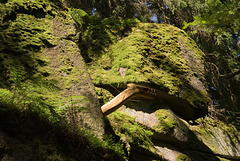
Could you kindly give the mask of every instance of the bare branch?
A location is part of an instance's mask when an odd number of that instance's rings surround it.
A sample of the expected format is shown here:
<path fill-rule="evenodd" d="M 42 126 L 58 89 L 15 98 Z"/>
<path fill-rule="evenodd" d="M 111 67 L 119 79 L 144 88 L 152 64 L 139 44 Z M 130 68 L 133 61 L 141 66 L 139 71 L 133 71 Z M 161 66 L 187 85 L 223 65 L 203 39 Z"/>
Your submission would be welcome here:
<path fill-rule="evenodd" d="M 240 74 L 240 69 L 235 72 L 231 73 L 228 75 L 226 75 L 227 80 L 228 79 L 233 77 L 239 74 Z"/>

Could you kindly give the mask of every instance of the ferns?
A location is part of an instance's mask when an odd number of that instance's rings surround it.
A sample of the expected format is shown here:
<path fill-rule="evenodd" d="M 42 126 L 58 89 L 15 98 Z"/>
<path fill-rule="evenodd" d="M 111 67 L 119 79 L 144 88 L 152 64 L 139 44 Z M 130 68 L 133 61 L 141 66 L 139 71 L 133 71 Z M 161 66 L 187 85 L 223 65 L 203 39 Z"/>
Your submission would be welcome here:
<path fill-rule="evenodd" d="M 56 99 L 56 95 L 55 97 L 51 97 L 49 96 L 53 95 L 53 91 L 55 91 L 59 89 L 53 84 L 54 82 L 44 80 L 44 76 L 34 75 L 30 75 L 27 71 L 25 66 L 18 60 L 13 60 L 15 61 L 11 62 L 8 69 L 9 73 L 9 77 L 8 81 L 9 81 L 11 85 L 8 89 L 4 89 L 2 87 L 0 90 L 0 105 L 2 105 L 8 108 L 16 108 L 22 111 L 23 110 L 30 110 L 35 112 L 39 112 L 43 114 L 49 113 L 50 112 L 49 107 L 52 107 L 54 102 L 53 98 Z"/>
<path fill-rule="evenodd" d="M 9 90 L 0 88 L 0 105 L 4 106 L 8 106 L 12 105 L 13 93 L 10 91 Z"/>

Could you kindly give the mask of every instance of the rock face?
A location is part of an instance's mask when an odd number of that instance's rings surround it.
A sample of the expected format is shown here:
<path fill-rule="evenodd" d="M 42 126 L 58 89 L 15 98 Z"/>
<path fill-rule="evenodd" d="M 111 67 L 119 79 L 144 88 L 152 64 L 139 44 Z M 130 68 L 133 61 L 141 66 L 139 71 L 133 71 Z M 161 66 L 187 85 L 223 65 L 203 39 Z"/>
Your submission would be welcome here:
<path fill-rule="evenodd" d="M 1 11 L 1 34 L 0 32 L 1 40 L 0 49 L 1 73 L 3 73 L 1 78 L 1 87 L 10 86 L 17 81 L 22 82 L 28 80 L 29 84 L 24 87 L 27 91 L 37 79 L 46 84 L 50 84 L 54 86 L 55 90 L 49 95 L 45 92 L 42 97 L 46 100 L 52 100 L 55 102 L 51 105 L 60 108 L 55 111 L 65 111 L 64 114 L 69 123 L 78 128 L 82 128 L 92 130 L 97 136 L 101 137 L 104 133 L 104 124 L 98 100 L 96 94 L 85 65 L 81 56 L 80 50 L 75 42 L 77 35 L 75 23 L 67 10 L 58 1 L 54 2 L 43 1 L 39 2 L 34 0 L 22 1 L 14 1 L 10 0 L 5 2 L 0 3 Z M 18 77 L 13 76 L 18 74 Z"/>
<path fill-rule="evenodd" d="M 69 122 L 78 128 L 82 128 L 86 129 L 91 130 L 101 138 L 104 133 L 104 123 L 102 114 L 99 109 L 100 104 L 99 103 L 95 92 L 94 87 L 87 72 L 85 64 L 80 54 L 80 51 L 77 45 L 73 40 L 69 39 L 72 36 L 76 36 L 76 31 L 73 20 L 67 22 L 63 22 L 67 20 L 66 19 L 60 17 L 52 20 L 53 35 L 58 39 L 55 47 L 44 49 L 44 55 L 48 62 L 49 67 L 48 74 L 49 74 L 48 79 L 58 80 L 58 85 L 61 89 L 60 93 L 62 97 L 66 99 L 65 105 L 69 101 L 69 97 L 73 102 L 72 111 L 67 113 Z M 82 99 L 74 99 L 82 95 Z"/>
<path fill-rule="evenodd" d="M 100 56 L 94 59 L 92 64 L 89 68 L 94 84 L 111 92 L 115 97 L 108 103 L 102 106 L 102 109 L 106 110 L 107 116 L 115 132 L 121 139 L 125 145 L 130 159 L 141 161 L 152 160 L 166 160 L 170 161 L 183 160 L 220 160 L 222 158 L 228 159 L 239 158 L 239 133 L 232 126 L 227 129 L 219 129 L 221 126 L 213 127 L 208 125 L 208 127 L 200 127 L 205 125 L 214 120 L 205 118 L 197 118 L 206 116 L 210 100 L 204 82 L 204 56 L 193 41 L 181 30 L 172 26 L 161 24 L 138 24 L 129 35 L 109 47 L 107 51 Z M 237 135 L 230 138 L 236 141 L 228 150 L 227 141 L 229 142 L 228 132 L 231 128 Z M 124 106 L 114 112 L 108 110 L 109 106 L 113 106 L 114 102 L 118 103 L 116 107 L 120 106 L 122 99 Z M 195 126 L 191 126 L 184 120 L 193 120 L 198 119 L 201 125 Z M 105 90 L 102 90 L 101 96 L 104 96 Z M 221 138 L 216 135 L 221 133 Z M 222 149 L 227 149 L 224 153 Z M 226 128 L 228 126 L 221 124 Z M 134 83 L 133 85 L 128 83 Z"/>
<path fill-rule="evenodd" d="M 39 117 L 28 117 L 28 113 L 37 113 L 46 114 L 47 119 L 54 119 L 56 124 L 62 122 L 70 125 L 72 131 L 87 130 L 91 130 L 97 137 L 102 138 L 104 133 L 104 122 L 97 96 L 82 58 L 80 50 L 76 43 L 77 35 L 75 24 L 67 8 L 63 7 L 60 1 L 12 0 L 0 2 L 0 64 L 0 110 L 1 119 L 0 124 L 0 160 L 79 160 L 83 160 L 87 158 L 94 158 L 95 156 L 88 153 L 92 153 L 90 148 L 85 147 L 90 145 L 84 137 L 79 140 L 75 136 L 70 137 L 67 131 L 57 127 L 51 127 L 51 130 L 47 129 L 51 126 L 47 120 L 43 126 L 45 118 L 33 121 Z M 77 155 L 73 154 L 69 149 L 74 149 L 74 145 L 70 142 L 70 140 L 86 148 L 85 156 L 76 151 Z M 12 106 L 18 107 L 23 114 L 16 115 Z M 2 100 L 3 92 L 10 94 L 3 98 L 8 100 Z M 20 122 L 24 113 L 27 113 L 25 118 Z M 98 149 L 103 157 L 105 152 Z M 12 94 L 9 89 L 13 90 L 15 94 Z M 9 116 L 15 121 L 8 120 Z M 35 129 L 42 129 L 39 131 Z M 63 146 L 60 144 L 67 144 Z"/>

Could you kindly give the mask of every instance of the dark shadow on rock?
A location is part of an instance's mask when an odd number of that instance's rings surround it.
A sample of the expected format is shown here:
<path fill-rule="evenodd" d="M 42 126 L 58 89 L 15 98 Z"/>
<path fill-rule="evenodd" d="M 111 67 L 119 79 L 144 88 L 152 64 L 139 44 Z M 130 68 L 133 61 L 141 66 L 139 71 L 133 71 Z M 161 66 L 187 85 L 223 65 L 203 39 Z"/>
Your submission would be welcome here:
<path fill-rule="evenodd" d="M 45 118 L 36 113 L 27 110 L 25 111 L 20 111 L 11 107 L 0 105 L 0 158 L 6 157 L 18 161 L 43 160 L 56 157 L 59 159 L 88 161 L 86 160 L 107 160 L 111 161 L 118 160 L 123 160 L 122 156 L 116 153 L 112 150 L 102 147 L 92 146 L 87 137 L 70 129 L 64 119 L 61 119 L 61 116 L 55 115 L 52 117 L 58 118 L 63 121 L 52 123 Z"/>
<path fill-rule="evenodd" d="M 196 135 L 191 131 L 189 129 L 189 135 L 188 133 L 189 138 L 188 143 L 187 141 L 186 145 L 180 147 L 181 151 L 187 155 L 193 160 L 199 160 L 199 161 L 203 160 L 220 161 L 220 160 L 208 146 L 198 139 Z"/>
<path fill-rule="evenodd" d="M 166 104 L 175 114 L 184 119 L 188 121 L 190 120 L 194 120 L 207 114 L 207 112 L 206 107 L 198 109 L 187 100 L 174 95 L 169 95 L 166 91 L 162 90 L 158 90 L 158 88 L 153 88 L 152 89 L 151 84 L 142 83 L 141 85 L 137 84 L 133 84 L 134 88 L 138 88 L 140 90 L 139 95 L 141 95 L 142 96 L 138 96 L 138 94 L 131 96 L 128 101 L 127 100 L 124 104 L 128 105 L 133 108 L 138 106 L 135 106 L 137 103 L 140 107 L 147 103 L 148 106 L 152 104 L 151 102 L 158 102 Z M 117 85 L 117 86 L 113 84 L 107 85 L 99 85 L 97 86 L 107 90 L 115 96 L 125 89 L 129 89 L 131 88 L 127 88 L 127 84 L 123 83 L 121 85 Z M 146 110 L 147 114 L 148 113 L 152 111 L 149 107 L 147 108 L 139 108 L 142 110 Z M 136 102 L 132 104 L 131 103 L 131 102 Z"/>

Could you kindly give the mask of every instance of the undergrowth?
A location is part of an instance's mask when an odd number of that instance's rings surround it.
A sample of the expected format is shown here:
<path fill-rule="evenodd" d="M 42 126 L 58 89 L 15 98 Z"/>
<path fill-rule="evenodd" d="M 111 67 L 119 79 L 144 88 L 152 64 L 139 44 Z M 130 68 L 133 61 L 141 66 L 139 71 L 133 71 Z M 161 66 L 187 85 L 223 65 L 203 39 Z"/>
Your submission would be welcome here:
<path fill-rule="evenodd" d="M 7 135 L 18 139 L 23 143 L 27 143 L 32 142 L 33 147 L 37 152 L 34 157 L 38 160 L 88 160 L 90 157 L 90 160 L 110 160 L 123 160 L 124 152 L 121 143 L 113 141 L 113 136 L 104 136 L 103 140 L 101 140 L 95 136 L 92 132 L 75 126 L 71 126 L 65 116 L 67 112 L 74 108 L 76 109 L 76 104 L 83 101 L 86 101 L 83 96 L 75 96 L 62 99 L 57 96 L 55 92 L 59 90 L 51 81 L 47 81 L 43 78 L 39 76 L 27 77 L 23 70 L 21 70 L 21 66 L 15 69 L 13 65 L 9 75 L 11 86 L 7 88 L 0 88 L 0 130 L 7 134 Z M 86 107 L 79 107 L 78 110 L 82 111 Z M 54 150 L 50 153 L 48 152 L 49 147 Z"/>
<path fill-rule="evenodd" d="M 4 89 L 0 89 L 0 124 L 1 130 L 9 136 L 19 139 L 22 143 L 26 143 L 26 144 L 30 142 L 38 148 L 34 147 L 39 153 L 35 154 L 39 160 L 45 160 L 50 157 L 50 160 L 55 160 L 57 155 L 59 160 L 87 160 L 90 158 L 94 160 L 99 160 L 99 158 L 110 160 L 116 160 L 123 159 L 124 153 L 122 149 L 122 143 L 114 143 L 112 136 L 105 136 L 103 141 L 101 140 L 94 135 L 91 131 L 84 130 L 79 128 L 75 129 L 69 125 L 63 117 L 55 112 L 47 112 L 47 109 L 39 110 L 39 107 L 35 106 L 39 103 L 31 104 L 31 108 L 25 108 L 23 109 L 21 105 L 27 102 L 32 102 L 36 100 L 28 100 L 20 99 L 21 101 L 16 104 L 16 100 L 14 100 L 13 94 L 11 91 Z M 47 149 L 44 148 L 51 146 L 54 150 L 55 148 L 54 153 L 49 154 Z M 27 107 L 30 107 L 29 103 Z M 34 110 L 32 109 L 37 108 Z"/>
<path fill-rule="evenodd" d="M 109 145 L 111 138 L 110 138 L 105 141 L 101 141 L 90 132 L 79 129 L 78 131 L 72 129 L 68 126 L 66 122 L 62 121 L 57 123 L 50 122 L 48 119 L 40 115 L 36 112 L 28 111 L 30 110 L 20 111 L 13 107 L 8 107 L 1 104 L 0 107 L 0 124 L 1 130 L 9 136 L 18 139 L 22 143 L 33 148 L 37 152 L 34 157 L 37 160 L 91 160 L 123 160 L 122 156 L 123 154 L 120 149 L 121 145 L 113 143 L 113 142 Z M 15 145 L 9 145 L 10 149 L 14 148 Z M 48 151 L 52 148 L 51 152 Z"/>

